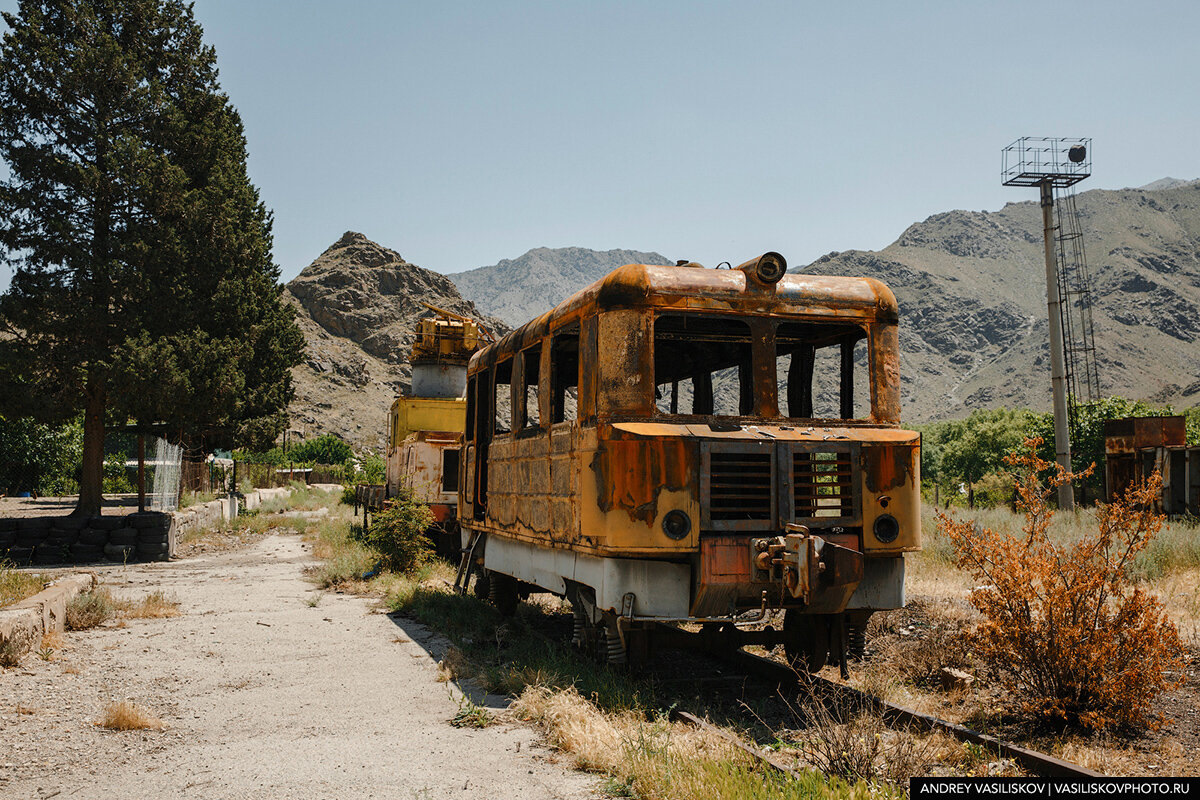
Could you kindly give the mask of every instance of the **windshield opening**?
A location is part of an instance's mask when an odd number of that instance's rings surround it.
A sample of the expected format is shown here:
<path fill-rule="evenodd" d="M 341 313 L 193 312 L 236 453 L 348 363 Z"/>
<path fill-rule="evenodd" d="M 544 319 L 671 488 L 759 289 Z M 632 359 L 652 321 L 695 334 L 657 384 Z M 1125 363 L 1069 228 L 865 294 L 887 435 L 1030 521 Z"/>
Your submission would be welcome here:
<path fill-rule="evenodd" d="M 746 416 L 754 413 L 751 334 L 749 326 L 741 320 L 713 316 L 664 314 L 655 319 L 654 338 L 655 405 L 659 413 L 715 416 Z"/>

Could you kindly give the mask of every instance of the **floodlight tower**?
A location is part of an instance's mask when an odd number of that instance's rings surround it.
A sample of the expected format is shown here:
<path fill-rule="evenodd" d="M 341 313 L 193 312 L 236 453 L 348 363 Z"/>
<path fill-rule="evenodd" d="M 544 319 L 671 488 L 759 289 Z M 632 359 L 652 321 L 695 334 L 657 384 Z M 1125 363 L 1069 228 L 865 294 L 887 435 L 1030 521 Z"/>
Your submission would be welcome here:
<path fill-rule="evenodd" d="M 1076 139 L 1023 137 L 1003 150 L 1002 183 L 1007 186 L 1039 187 L 1044 231 L 1044 247 L 1050 344 L 1056 457 L 1057 463 L 1069 471 L 1072 467 L 1069 430 L 1066 352 L 1063 333 L 1063 299 L 1059 293 L 1060 281 L 1057 266 L 1057 241 L 1054 211 L 1054 189 L 1070 187 L 1091 175 L 1091 138 Z M 1058 488 L 1059 509 L 1071 510 L 1075 507 L 1073 487 L 1069 481 Z"/>

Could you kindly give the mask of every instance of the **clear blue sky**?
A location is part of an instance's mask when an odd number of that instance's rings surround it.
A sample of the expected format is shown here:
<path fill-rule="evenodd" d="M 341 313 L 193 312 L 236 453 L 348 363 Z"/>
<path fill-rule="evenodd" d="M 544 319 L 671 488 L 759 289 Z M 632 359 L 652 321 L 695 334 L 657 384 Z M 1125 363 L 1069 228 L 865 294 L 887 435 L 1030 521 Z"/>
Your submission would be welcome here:
<path fill-rule="evenodd" d="M 218 53 L 222 82 L 247 125 L 251 176 L 275 214 L 275 256 L 288 280 L 346 230 L 358 230 L 417 264 L 446 273 L 491 264 L 538 246 L 642 249 L 707 263 L 744 260 L 772 248 L 801 265 L 830 250 L 883 248 L 912 222 L 951 208 L 997 209 L 1006 202 L 1035 199 L 1033 190 L 1000 187 L 1000 149 L 1020 136 L 1092 136 L 1095 173 L 1079 189 L 1137 186 L 1165 176 L 1199 178 L 1200 112 L 1195 34 L 1200 27 L 1200 4 L 1193 2 L 865 3 L 735 2 L 302 2 L 298 0 L 197 0 L 194 11 Z"/>

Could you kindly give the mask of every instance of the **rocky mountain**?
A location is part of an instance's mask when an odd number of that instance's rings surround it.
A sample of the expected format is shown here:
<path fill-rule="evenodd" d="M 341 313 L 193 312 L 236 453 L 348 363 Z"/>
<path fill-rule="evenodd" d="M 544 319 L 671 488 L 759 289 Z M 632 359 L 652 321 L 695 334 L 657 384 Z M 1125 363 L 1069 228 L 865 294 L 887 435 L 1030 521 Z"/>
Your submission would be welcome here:
<path fill-rule="evenodd" d="M 449 275 L 464 297 L 470 299 L 484 312 L 496 316 L 513 326 L 518 326 L 553 307 L 576 291 L 603 277 L 617 267 L 632 263 L 657 264 L 674 264 L 659 253 L 619 249 L 599 251 L 575 247 L 550 249 L 545 247 L 533 249 L 516 259 L 503 259 L 498 264 Z"/>
<path fill-rule="evenodd" d="M 960 417 L 979 407 L 1024 406 L 1045 410 L 1050 407 L 1048 331 L 1040 206 L 1035 200 L 1009 204 L 997 212 L 949 211 L 910 226 L 895 242 L 878 252 L 851 251 L 830 254 L 798 271 L 827 274 L 865 275 L 881 279 L 893 289 L 900 304 L 904 417 L 911 422 Z M 1163 180 L 1142 189 L 1086 191 L 1076 196 L 1084 244 L 1092 278 L 1095 345 L 1102 395 L 1116 394 L 1186 407 L 1200 403 L 1200 181 Z"/>
<path fill-rule="evenodd" d="M 398 253 L 373 242 L 360 233 L 347 232 L 287 285 L 283 295 L 297 308 L 297 320 L 306 338 L 306 361 L 292 370 L 297 394 L 290 408 L 293 427 L 310 436 L 333 432 L 358 448 L 381 449 L 386 446 L 386 416 L 397 390 L 407 389 L 412 375 L 408 359 L 415 322 L 431 313 L 420 301 L 457 313 L 479 318 L 494 333 L 508 330 L 502 321 L 480 315 L 475 306 L 461 297 L 453 282 L 443 275 L 406 262 Z"/>

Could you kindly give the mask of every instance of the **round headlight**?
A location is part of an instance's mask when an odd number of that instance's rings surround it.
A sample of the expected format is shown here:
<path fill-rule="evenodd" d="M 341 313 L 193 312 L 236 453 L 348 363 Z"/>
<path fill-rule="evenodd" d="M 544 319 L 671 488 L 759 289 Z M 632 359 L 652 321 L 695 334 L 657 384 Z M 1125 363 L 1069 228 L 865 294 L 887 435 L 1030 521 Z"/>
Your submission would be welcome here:
<path fill-rule="evenodd" d="M 884 514 L 877 518 L 874 523 L 873 530 L 874 535 L 877 540 L 882 543 L 891 543 L 897 539 L 900 531 L 899 524 L 895 517 L 889 514 Z"/>
<path fill-rule="evenodd" d="M 674 540 L 681 540 L 689 535 L 691 527 L 691 521 L 687 514 L 680 510 L 672 510 L 665 515 L 662 522 L 662 528 L 665 534 L 670 538 Z"/>
<path fill-rule="evenodd" d="M 744 271 L 761 284 L 770 285 L 777 283 L 784 275 L 787 269 L 786 259 L 779 253 L 772 251 L 739 265 L 736 269 Z"/>
<path fill-rule="evenodd" d="M 759 259 L 756 269 L 756 275 L 759 280 L 765 283 L 772 284 L 778 282 L 786 272 L 787 266 L 786 261 L 782 255 L 774 252 L 769 252 Z"/>

